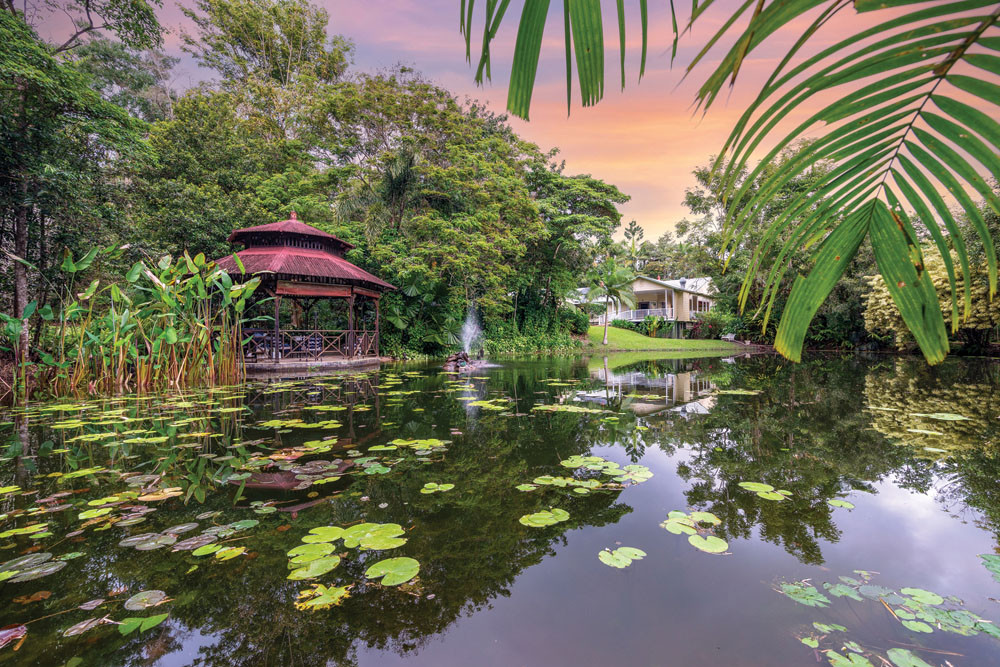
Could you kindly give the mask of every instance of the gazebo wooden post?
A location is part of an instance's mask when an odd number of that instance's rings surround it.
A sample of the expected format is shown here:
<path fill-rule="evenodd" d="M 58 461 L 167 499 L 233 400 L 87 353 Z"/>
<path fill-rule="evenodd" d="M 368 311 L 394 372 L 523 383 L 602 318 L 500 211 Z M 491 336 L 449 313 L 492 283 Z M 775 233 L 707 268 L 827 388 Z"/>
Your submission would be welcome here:
<path fill-rule="evenodd" d="M 353 288 L 352 286 L 348 301 L 348 342 L 349 348 L 348 357 L 352 359 L 355 355 L 355 337 L 354 314 L 354 309 L 355 297 Z"/>
<path fill-rule="evenodd" d="M 279 347 L 280 345 L 280 336 L 279 319 L 281 296 L 279 295 L 275 295 L 274 322 L 274 338 L 272 350 L 272 355 L 276 364 L 280 361 Z"/>
<path fill-rule="evenodd" d="M 375 347 L 376 357 L 380 357 L 380 349 L 379 345 L 380 337 L 380 298 L 375 298 L 374 300 L 376 312 L 375 327 Z"/>

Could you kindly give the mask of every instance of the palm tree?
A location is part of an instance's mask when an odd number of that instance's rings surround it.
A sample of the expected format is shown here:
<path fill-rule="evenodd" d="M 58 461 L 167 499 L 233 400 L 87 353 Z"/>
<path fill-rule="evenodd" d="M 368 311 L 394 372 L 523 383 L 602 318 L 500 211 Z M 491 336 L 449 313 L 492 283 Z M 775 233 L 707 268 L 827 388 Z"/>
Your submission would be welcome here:
<path fill-rule="evenodd" d="M 360 218 L 365 222 L 365 235 L 373 243 L 387 226 L 399 230 L 408 209 L 417 203 L 418 197 L 419 175 L 417 171 L 417 156 L 410 149 L 402 149 L 395 155 L 375 174 L 355 180 L 337 199 L 335 214 L 341 220 Z"/>
<path fill-rule="evenodd" d="M 606 307 L 605 311 L 603 345 L 608 345 L 608 312 L 613 302 L 619 306 L 635 307 L 635 296 L 632 290 L 632 286 L 635 276 L 633 272 L 609 258 L 595 267 L 590 277 L 591 288 L 588 294 L 594 301 L 604 300 Z"/>
<path fill-rule="evenodd" d="M 871 242 L 880 272 L 901 315 L 929 363 L 939 363 L 948 352 L 948 334 L 911 217 L 915 215 L 926 228 L 946 266 L 952 294 L 963 293 L 965 319 L 971 311 L 969 253 L 943 191 L 949 194 L 970 220 L 985 251 L 990 300 L 997 290 L 997 261 L 992 238 L 974 199 L 978 196 L 1000 214 L 1000 197 L 989 188 L 984 172 L 1000 180 L 1000 124 L 995 120 L 1000 96 L 1000 60 L 995 53 L 1000 35 L 1000 6 L 993 0 L 748 0 L 732 11 L 687 67 L 687 74 L 720 44 L 731 43 L 697 93 L 697 107 L 707 112 L 725 85 L 735 83 L 744 61 L 784 29 L 799 35 L 737 123 L 717 156 L 718 194 L 726 209 L 725 241 L 736 243 L 782 185 L 827 160 L 832 166 L 810 191 L 799 194 L 760 239 L 740 292 L 740 306 L 744 309 L 757 269 L 771 264 L 762 297 L 764 327 L 792 252 L 814 247 L 812 270 L 795 280 L 778 327 L 775 346 L 786 357 L 798 361 L 808 325 L 866 238 Z M 604 93 L 604 44 L 601 0 L 564 0 L 567 92 L 571 93 L 573 55 L 583 105 L 596 104 Z M 521 16 L 511 71 L 507 109 L 527 119 L 549 1 L 526 2 Z M 486 27 L 477 81 L 489 76 L 490 46 L 510 2 L 486 0 Z M 694 0 L 689 20 L 678 23 L 671 1 L 674 57 L 679 37 L 711 9 L 716 0 Z M 820 137 L 773 173 L 763 173 L 774 158 L 808 132 Z M 827 34 L 830 19 L 854 11 L 856 32 L 838 41 Z M 617 0 L 621 80 L 624 89 L 626 28 L 624 0 Z M 640 0 L 642 47 L 639 78 L 645 69 L 648 21 L 646 0 Z M 815 113 L 782 137 L 774 131 L 782 121 L 807 110 Z M 474 0 L 463 0 L 462 30 L 468 45 L 471 41 Z M 762 144 L 772 148 L 753 170 L 749 166 L 751 157 Z M 809 58 L 801 53 L 806 44 L 833 43 Z M 959 289 L 949 247 L 954 247 L 963 284 Z M 959 327 L 958 298 L 952 299 L 952 329 Z"/>

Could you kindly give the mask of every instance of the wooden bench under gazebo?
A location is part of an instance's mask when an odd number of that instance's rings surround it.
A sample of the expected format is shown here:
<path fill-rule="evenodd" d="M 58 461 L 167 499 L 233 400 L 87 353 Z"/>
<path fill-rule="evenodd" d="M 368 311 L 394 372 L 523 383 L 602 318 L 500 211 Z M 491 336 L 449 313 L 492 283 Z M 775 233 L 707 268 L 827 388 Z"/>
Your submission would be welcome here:
<path fill-rule="evenodd" d="M 304 362 L 313 365 L 319 362 L 329 362 L 333 365 L 362 361 L 376 361 L 379 356 L 379 300 L 384 292 L 395 289 L 392 285 L 347 261 L 343 256 L 353 245 L 298 220 L 294 210 L 288 220 L 235 230 L 227 237 L 230 242 L 244 244 L 244 249 L 236 253 L 239 262 L 231 255 L 217 260 L 218 266 L 239 281 L 243 280 L 241 274 L 255 274 L 261 278 L 261 290 L 274 298 L 274 328 L 244 328 L 244 356 L 250 370 L 258 366 L 291 365 Z M 302 323 L 319 300 L 345 300 L 347 329 L 324 329 L 305 327 Z M 374 304 L 374 329 L 357 318 L 356 307 L 366 302 Z M 280 310 L 283 299 L 293 301 L 293 320 L 288 328 L 281 325 Z"/>

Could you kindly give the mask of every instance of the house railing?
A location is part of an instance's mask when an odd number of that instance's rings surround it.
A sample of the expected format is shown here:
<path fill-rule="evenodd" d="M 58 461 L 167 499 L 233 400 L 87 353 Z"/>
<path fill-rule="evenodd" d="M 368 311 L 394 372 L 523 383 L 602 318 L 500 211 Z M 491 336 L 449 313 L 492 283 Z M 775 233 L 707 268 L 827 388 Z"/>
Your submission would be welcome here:
<path fill-rule="evenodd" d="M 618 319 L 632 321 L 642 321 L 648 316 L 662 317 L 670 321 L 674 319 L 674 308 L 656 308 L 654 309 L 641 309 L 627 310 L 607 315 L 610 320 Z M 598 324 L 604 324 L 606 315 L 600 315 L 598 318 Z"/>
<path fill-rule="evenodd" d="M 246 361 L 317 360 L 327 356 L 352 358 L 378 355 L 378 331 L 363 329 L 329 330 L 314 329 L 280 330 L 276 333 L 273 329 L 244 329 L 244 357 Z"/>

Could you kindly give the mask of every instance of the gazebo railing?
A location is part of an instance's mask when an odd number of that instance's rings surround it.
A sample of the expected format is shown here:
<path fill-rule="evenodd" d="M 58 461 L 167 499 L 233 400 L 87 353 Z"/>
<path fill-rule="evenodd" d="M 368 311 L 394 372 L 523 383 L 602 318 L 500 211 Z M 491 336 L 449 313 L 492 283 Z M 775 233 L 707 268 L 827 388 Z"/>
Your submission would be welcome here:
<path fill-rule="evenodd" d="M 278 330 L 277 335 L 273 329 L 244 329 L 244 356 L 247 361 L 274 361 L 303 359 L 310 360 L 319 360 L 326 356 L 351 358 L 358 357 L 378 355 L 378 334 L 376 330 L 359 329 L 331 330 L 312 329 Z"/>

